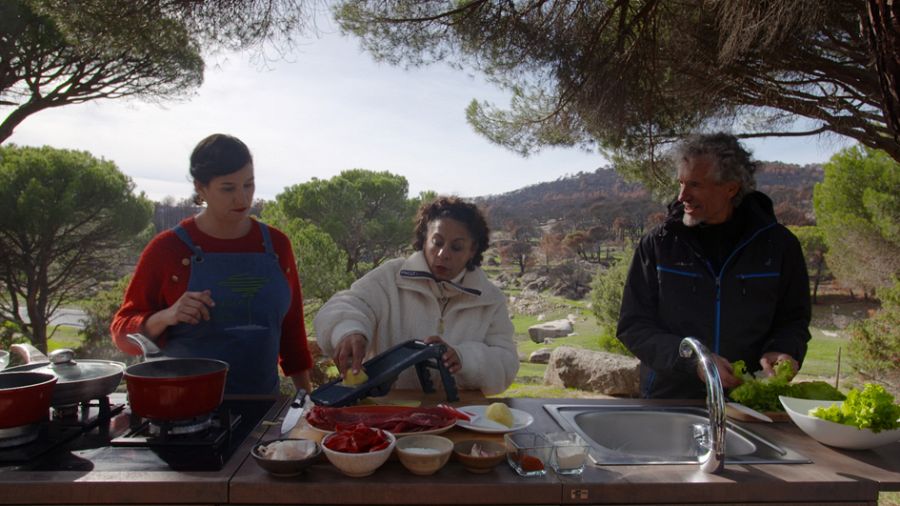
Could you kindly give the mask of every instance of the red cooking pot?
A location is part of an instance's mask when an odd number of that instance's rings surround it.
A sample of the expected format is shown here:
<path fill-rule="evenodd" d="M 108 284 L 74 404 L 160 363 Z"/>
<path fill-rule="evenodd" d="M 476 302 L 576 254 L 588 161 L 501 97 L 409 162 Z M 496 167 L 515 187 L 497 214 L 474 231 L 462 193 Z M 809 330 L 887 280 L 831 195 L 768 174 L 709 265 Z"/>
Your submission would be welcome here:
<path fill-rule="evenodd" d="M 54 386 L 58 379 L 55 375 L 47 373 L 29 372 L 13 372 L 0 375 L 0 429 L 5 429 L 24 426 L 43 421 L 48 418 L 50 405 Z"/>
<path fill-rule="evenodd" d="M 124 373 L 131 409 L 134 414 L 150 419 L 162 421 L 185 420 L 211 412 L 222 403 L 228 367 L 227 363 L 219 360 L 199 358 L 166 358 L 154 343 L 141 334 L 129 334 L 128 338 L 142 349 L 145 361 L 126 368 Z"/>

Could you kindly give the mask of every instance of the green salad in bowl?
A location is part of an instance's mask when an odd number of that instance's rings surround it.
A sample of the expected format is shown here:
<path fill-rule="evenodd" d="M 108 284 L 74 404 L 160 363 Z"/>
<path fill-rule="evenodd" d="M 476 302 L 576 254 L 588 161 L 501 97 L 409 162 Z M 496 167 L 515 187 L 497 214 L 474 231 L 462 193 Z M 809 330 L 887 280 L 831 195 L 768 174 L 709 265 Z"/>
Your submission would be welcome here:
<path fill-rule="evenodd" d="M 862 390 L 851 389 L 842 403 L 824 407 L 818 407 L 810 411 L 810 415 L 819 418 L 841 424 L 848 425 L 862 429 L 869 429 L 875 433 L 885 430 L 892 430 L 900 428 L 900 406 L 894 402 L 894 397 L 880 385 L 867 383 Z"/>
<path fill-rule="evenodd" d="M 848 393 L 846 401 L 831 401 L 798 399 L 784 396 L 780 398 L 792 421 L 805 433 L 823 444 L 849 450 L 866 450 L 892 444 L 900 440 L 900 405 L 894 404 L 894 397 L 879 385 L 866 384 L 862 390 L 851 389 Z"/>

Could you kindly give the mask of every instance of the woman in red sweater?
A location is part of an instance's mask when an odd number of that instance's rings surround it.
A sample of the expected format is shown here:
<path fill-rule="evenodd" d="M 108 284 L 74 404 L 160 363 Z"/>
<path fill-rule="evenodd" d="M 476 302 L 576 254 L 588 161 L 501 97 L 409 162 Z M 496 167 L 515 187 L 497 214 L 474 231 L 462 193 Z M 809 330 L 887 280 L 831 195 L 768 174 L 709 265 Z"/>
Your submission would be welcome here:
<path fill-rule="evenodd" d="M 199 214 L 156 236 L 143 251 L 121 306 L 110 325 L 114 343 L 126 353 L 139 354 L 141 350 L 126 338 L 128 333 L 141 333 L 157 343 L 168 357 L 197 357 L 218 359 L 230 363 L 225 394 L 274 394 L 279 390 L 278 363 L 296 387 L 311 390 L 309 371 L 312 365 L 303 318 L 302 296 L 293 252 L 288 238 L 281 232 L 249 217 L 255 188 L 252 156 L 244 143 L 235 137 L 215 133 L 201 141 L 192 152 L 190 172 L 194 180 L 195 202 L 207 204 Z"/>

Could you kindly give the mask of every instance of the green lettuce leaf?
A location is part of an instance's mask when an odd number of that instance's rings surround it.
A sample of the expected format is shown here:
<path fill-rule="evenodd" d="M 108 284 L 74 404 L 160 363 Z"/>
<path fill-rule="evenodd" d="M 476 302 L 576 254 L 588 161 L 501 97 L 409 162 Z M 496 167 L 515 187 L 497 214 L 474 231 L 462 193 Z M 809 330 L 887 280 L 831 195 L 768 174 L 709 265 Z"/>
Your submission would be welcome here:
<path fill-rule="evenodd" d="M 867 428 L 876 433 L 885 430 L 891 430 L 900 428 L 900 406 L 894 402 L 894 397 L 881 386 L 867 382 L 862 390 L 850 389 L 842 405 L 816 408 L 810 411 L 810 415 L 829 421 L 857 427 L 861 429 Z"/>

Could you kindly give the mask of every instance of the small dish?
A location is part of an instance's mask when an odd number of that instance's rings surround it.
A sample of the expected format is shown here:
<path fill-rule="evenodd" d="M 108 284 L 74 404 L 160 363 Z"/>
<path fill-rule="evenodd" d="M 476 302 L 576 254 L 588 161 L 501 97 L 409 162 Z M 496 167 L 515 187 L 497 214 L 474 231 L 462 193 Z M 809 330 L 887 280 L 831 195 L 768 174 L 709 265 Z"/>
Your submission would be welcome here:
<path fill-rule="evenodd" d="M 396 444 L 396 452 L 401 463 L 412 473 L 418 475 L 429 475 L 433 474 L 443 467 L 448 461 L 454 446 L 452 441 L 444 437 L 432 435 L 418 435 L 399 438 Z"/>
<path fill-rule="evenodd" d="M 811 416 L 808 414 L 810 410 L 819 407 L 828 407 L 834 404 L 841 405 L 843 401 L 825 400 L 812 400 L 778 396 L 793 422 L 804 432 L 821 443 L 838 448 L 853 450 L 863 450 L 870 449 L 900 441 L 900 429 L 884 430 L 876 433 L 869 429 L 860 429 L 856 427 L 837 423 Z"/>
<path fill-rule="evenodd" d="M 311 440 L 286 438 L 267 441 L 255 446 L 251 451 L 252 456 L 259 466 L 274 476 L 281 477 L 290 477 L 299 475 L 318 458 L 322 451 L 322 447 L 316 442 Z"/>
<path fill-rule="evenodd" d="M 547 472 L 547 467 L 550 463 L 550 459 L 553 446 L 551 442 L 541 434 L 529 432 L 505 433 L 504 438 L 506 445 L 507 462 L 520 476 L 531 477 L 544 476 Z"/>
<path fill-rule="evenodd" d="M 545 435 L 552 445 L 551 466 L 557 474 L 564 475 L 579 475 L 583 472 L 588 453 L 589 446 L 580 435 L 574 432 L 556 432 Z"/>
<path fill-rule="evenodd" d="M 329 435 L 323 439 L 322 444 L 323 450 L 329 462 L 336 467 L 344 474 L 351 477 L 363 477 L 371 475 L 382 465 L 387 461 L 393 451 L 397 441 L 396 437 L 389 432 L 382 431 L 389 440 L 389 445 L 385 448 L 371 452 L 361 453 L 355 453 L 341 452 L 330 449 L 328 446 L 329 439 L 341 435 L 340 431 Z"/>
<path fill-rule="evenodd" d="M 504 444 L 488 440 L 476 439 L 456 442 L 453 449 L 453 457 L 462 464 L 467 471 L 478 474 L 489 473 L 492 469 L 505 460 L 506 456 L 506 448 Z M 475 445 L 479 446 L 473 451 Z"/>
<path fill-rule="evenodd" d="M 478 423 L 479 419 L 487 420 L 484 416 L 488 406 L 482 405 L 472 405 L 458 408 L 461 411 L 470 415 L 474 415 L 474 419 L 469 421 L 462 420 L 458 420 L 456 425 L 472 431 L 491 434 L 503 434 L 523 429 L 531 425 L 534 420 L 533 416 L 526 412 L 521 410 L 510 408 L 515 424 L 511 427 L 506 427 L 501 424 L 493 422 L 489 424 L 482 425 Z"/>

